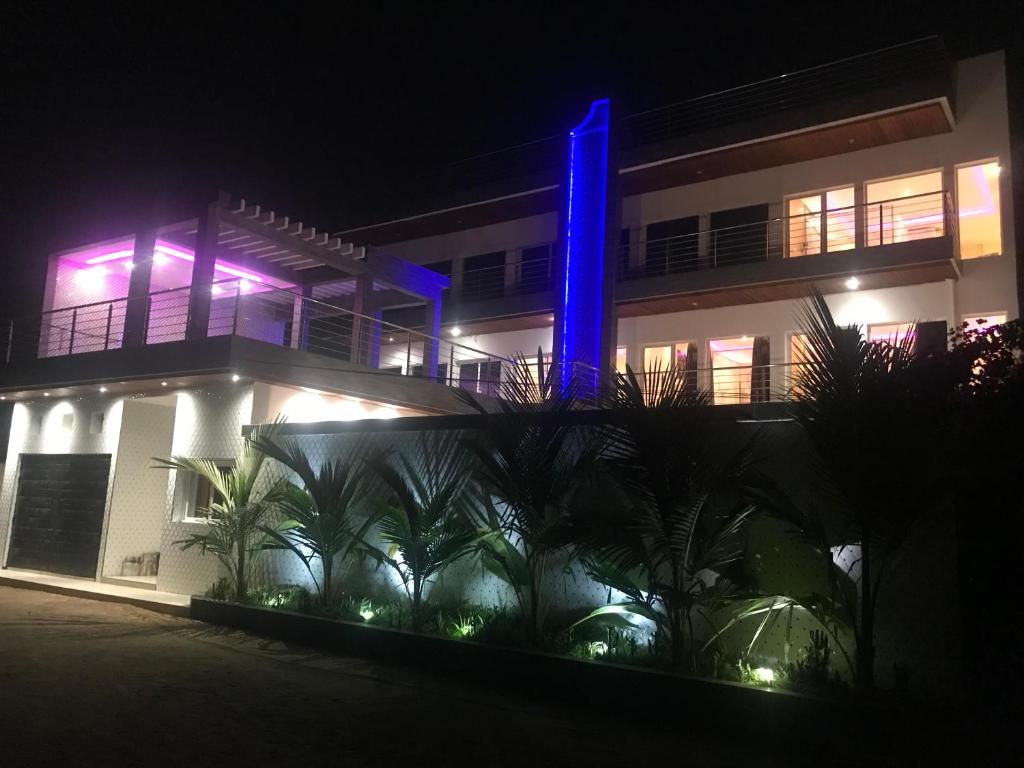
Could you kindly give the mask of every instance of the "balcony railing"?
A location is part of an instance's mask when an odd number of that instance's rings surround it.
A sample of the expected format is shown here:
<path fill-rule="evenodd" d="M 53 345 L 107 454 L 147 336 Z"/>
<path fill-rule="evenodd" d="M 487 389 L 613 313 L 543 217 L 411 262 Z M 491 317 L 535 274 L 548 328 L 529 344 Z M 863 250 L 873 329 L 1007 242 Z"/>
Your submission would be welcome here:
<path fill-rule="evenodd" d="M 786 258 L 807 257 L 829 253 L 951 236 L 955 242 L 957 221 L 949 191 L 938 191 L 816 212 L 774 218 L 765 221 L 694 232 L 690 234 L 632 243 L 619 248 L 616 276 L 618 280 L 630 280 Z"/>

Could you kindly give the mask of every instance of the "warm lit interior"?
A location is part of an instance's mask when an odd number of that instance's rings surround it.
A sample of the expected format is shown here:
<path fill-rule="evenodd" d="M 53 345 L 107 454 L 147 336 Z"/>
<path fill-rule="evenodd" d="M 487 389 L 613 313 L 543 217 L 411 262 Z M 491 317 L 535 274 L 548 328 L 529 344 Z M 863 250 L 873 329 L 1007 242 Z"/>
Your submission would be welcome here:
<path fill-rule="evenodd" d="M 999 185 L 1000 167 L 997 162 L 990 162 L 957 168 L 957 193 L 960 251 L 961 258 L 967 259 L 1001 254 L 1001 230 Z"/>
<path fill-rule="evenodd" d="M 923 174 L 869 183 L 866 187 L 866 242 L 868 246 L 905 242 L 942 236 L 944 232 L 944 225 L 941 170 Z"/>
<path fill-rule="evenodd" d="M 832 252 L 853 249 L 856 243 L 854 200 L 854 187 L 847 187 L 818 194 L 789 199 L 787 208 L 788 222 L 788 244 L 787 253 L 790 258 L 821 253 L 822 247 L 822 205 L 826 206 L 825 221 L 827 225 L 825 234 L 826 250 Z"/>
<path fill-rule="evenodd" d="M 913 340 L 913 323 L 892 323 L 888 324 L 869 325 L 868 329 L 868 340 L 873 343 L 878 342 L 888 342 L 895 345 L 901 342 L 909 336 Z"/>
<path fill-rule="evenodd" d="M 654 372 L 663 372 L 671 369 L 672 365 L 672 347 L 668 345 L 663 346 L 645 347 L 643 363 L 645 372 L 649 373 Z"/>
<path fill-rule="evenodd" d="M 751 335 L 734 338 L 713 340 L 709 342 L 710 361 L 713 372 L 713 395 L 715 404 L 746 403 L 750 402 L 751 384 L 751 370 L 754 339 Z"/>
<path fill-rule="evenodd" d="M 615 368 L 618 373 L 626 373 L 627 357 L 627 347 L 616 347 Z"/>
<path fill-rule="evenodd" d="M 1007 320 L 1007 313 L 989 313 L 983 315 L 967 316 L 963 318 L 963 322 L 967 325 L 969 330 L 982 330 L 997 325 L 1004 324 Z"/>

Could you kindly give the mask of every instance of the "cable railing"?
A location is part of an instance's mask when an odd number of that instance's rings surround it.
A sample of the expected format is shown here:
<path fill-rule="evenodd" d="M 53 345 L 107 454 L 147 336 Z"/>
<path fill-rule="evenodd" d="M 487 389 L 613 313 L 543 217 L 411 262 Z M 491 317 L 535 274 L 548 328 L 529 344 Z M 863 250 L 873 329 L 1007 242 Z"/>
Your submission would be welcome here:
<path fill-rule="evenodd" d="M 766 261 L 777 258 L 794 258 L 855 249 L 860 241 L 867 248 L 948 236 L 955 241 L 957 223 L 951 195 L 943 190 L 843 207 L 784 216 L 762 221 L 631 243 L 619 247 L 616 278 L 621 281 Z"/>

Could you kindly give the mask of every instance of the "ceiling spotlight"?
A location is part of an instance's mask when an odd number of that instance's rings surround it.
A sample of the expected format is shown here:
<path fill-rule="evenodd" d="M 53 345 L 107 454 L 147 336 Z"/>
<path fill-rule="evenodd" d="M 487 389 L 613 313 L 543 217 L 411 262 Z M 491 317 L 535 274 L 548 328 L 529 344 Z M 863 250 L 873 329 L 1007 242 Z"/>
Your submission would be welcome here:
<path fill-rule="evenodd" d="M 0 400 L 5 400 L 7 399 L 6 396 L 0 396 Z"/>
<path fill-rule="evenodd" d="M 161 266 L 167 264 L 169 260 L 169 257 L 162 253 L 157 252 L 153 256 L 152 261 L 154 265 Z"/>
<path fill-rule="evenodd" d="M 389 342 L 394 342 L 394 338 L 393 336 L 389 336 L 388 339 Z"/>
<path fill-rule="evenodd" d="M 240 380 L 240 376 L 237 374 L 233 374 L 231 378 L 232 382 L 237 382 Z"/>
<path fill-rule="evenodd" d="M 43 395 L 45 397 L 50 397 L 50 393 L 48 392 L 44 392 Z"/>
<path fill-rule="evenodd" d="M 104 393 L 108 391 L 106 387 L 105 386 L 101 386 L 99 389 L 100 394 L 101 393 Z"/>
<path fill-rule="evenodd" d="M 450 330 L 450 335 L 453 337 L 457 337 L 461 335 L 462 331 L 458 326 L 453 326 Z"/>
<path fill-rule="evenodd" d="M 845 281 L 844 286 L 849 290 L 857 290 L 860 286 L 860 281 L 856 276 L 852 276 Z"/>
<path fill-rule="evenodd" d="M 162 381 L 161 384 L 162 387 L 164 387 L 168 386 L 168 382 L 164 381 Z"/>

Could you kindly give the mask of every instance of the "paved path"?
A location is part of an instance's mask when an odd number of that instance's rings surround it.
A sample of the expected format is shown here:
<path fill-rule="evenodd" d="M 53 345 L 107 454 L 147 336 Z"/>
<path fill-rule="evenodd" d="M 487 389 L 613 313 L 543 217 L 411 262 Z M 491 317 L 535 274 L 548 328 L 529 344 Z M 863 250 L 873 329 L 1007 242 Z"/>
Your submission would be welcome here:
<path fill-rule="evenodd" d="M 716 743 L 702 736 L 623 723 L 610 716 L 532 703 L 513 696 L 490 693 L 446 680 L 350 658 L 326 655 L 133 607 L 0 586 L 0 766 L 203 766 L 397 766 L 514 766 L 723 766 L 752 764 L 769 768 L 762 744 Z"/>

